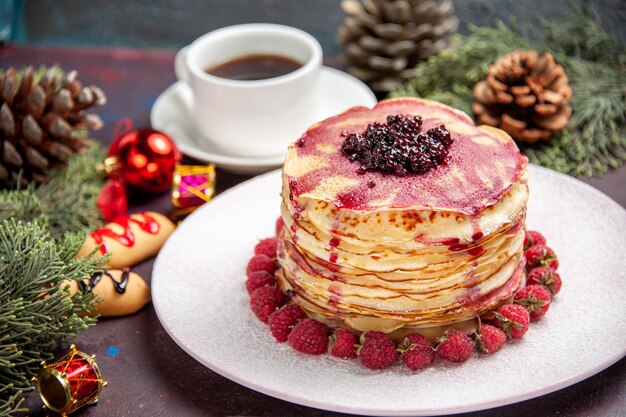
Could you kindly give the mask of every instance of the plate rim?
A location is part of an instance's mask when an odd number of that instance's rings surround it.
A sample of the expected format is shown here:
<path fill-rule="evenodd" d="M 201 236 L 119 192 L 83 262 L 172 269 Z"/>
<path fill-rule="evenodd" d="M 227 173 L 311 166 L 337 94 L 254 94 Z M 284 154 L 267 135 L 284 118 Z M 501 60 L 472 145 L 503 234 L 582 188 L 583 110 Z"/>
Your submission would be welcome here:
<path fill-rule="evenodd" d="M 245 387 L 269 396 L 292 403 L 322 410 L 344 413 L 372 416 L 424 416 L 447 415 L 485 410 L 505 406 L 540 397 L 573 385 L 601 372 L 613 365 L 626 356 L 626 344 L 620 349 L 596 366 L 583 372 L 561 380 L 545 387 L 500 399 L 487 402 L 474 402 L 446 409 L 417 410 L 397 409 L 384 409 L 360 407 L 347 407 L 336 404 L 332 405 L 300 396 L 294 397 L 283 391 L 265 387 L 237 376 L 219 364 L 209 363 L 201 358 L 189 347 L 177 337 L 165 323 L 165 319 L 162 315 L 157 298 L 153 296 L 152 301 L 158 320 L 170 338 L 184 351 L 202 365 L 224 377 Z M 538 165 L 528 164 L 530 168 L 583 187 L 608 203 L 620 208 L 626 220 L 626 208 L 598 189 L 574 177 Z M 280 174 L 280 169 L 276 169 L 242 182 L 226 190 L 214 198 L 214 200 L 226 198 L 249 182 L 261 181 L 266 177 Z M 158 274 L 154 274 L 162 260 L 161 251 L 155 260 L 153 268 L 152 287 Z M 210 206 L 206 205 L 193 212 L 188 218 L 196 216 Z"/>

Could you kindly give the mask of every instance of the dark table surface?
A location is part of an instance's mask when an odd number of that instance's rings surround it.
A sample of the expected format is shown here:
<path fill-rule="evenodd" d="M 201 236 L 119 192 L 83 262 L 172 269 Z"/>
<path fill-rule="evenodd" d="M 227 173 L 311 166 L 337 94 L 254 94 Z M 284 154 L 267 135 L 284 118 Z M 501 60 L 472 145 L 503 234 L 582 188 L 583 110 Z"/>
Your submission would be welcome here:
<path fill-rule="evenodd" d="M 131 415 L 136 416 L 325 416 L 344 415 L 309 408 L 269 397 L 234 383 L 199 364 L 174 343 L 163 329 L 152 306 L 148 305 L 138 314 L 121 318 L 100 320 L 97 326 L 82 333 L 74 342 L 79 348 L 91 354 L 96 354 L 98 363 L 108 383 L 97 406 L 88 407 L 74 415 L 86 417 Z M 0 49 L 0 67 L 59 63 L 64 68 L 78 70 L 81 82 L 99 85 L 109 98 L 107 105 L 98 111 L 106 126 L 94 135 L 105 145 L 110 142 L 115 124 L 120 118 L 129 117 L 136 127 L 149 126 L 150 108 L 160 93 L 176 80 L 172 68 L 174 52 L 109 49 L 45 48 L 6 46 Z M 619 362 L 587 380 L 545 396 L 499 408 L 466 414 L 474 416 L 626 416 L 626 359 L 622 358 Z M 626 165 L 599 178 L 580 178 L 601 190 L 622 205 L 626 207 Z M 132 211 L 153 210 L 168 214 L 171 208 L 168 195 L 130 202 Z M 218 193 L 251 177 L 218 171 Z M 27 403 L 36 417 L 46 415 L 36 394 L 31 394 Z M 153 263 L 151 259 L 133 269 L 149 281 Z M 338 59 L 326 59 L 326 65 L 340 66 Z M 120 352 L 115 355 L 106 352 L 109 347 L 116 347 Z"/>

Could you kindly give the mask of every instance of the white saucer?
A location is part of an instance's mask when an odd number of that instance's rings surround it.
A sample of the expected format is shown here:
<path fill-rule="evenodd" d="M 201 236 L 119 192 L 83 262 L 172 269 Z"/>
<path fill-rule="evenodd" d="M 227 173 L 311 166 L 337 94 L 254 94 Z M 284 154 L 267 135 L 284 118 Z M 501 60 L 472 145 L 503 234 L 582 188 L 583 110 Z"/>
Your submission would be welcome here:
<path fill-rule="evenodd" d="M 183 82 L 178 81 L 161 93 L 155 102 L 151 110 L 150 119 L 153 128 L 164 132 L 170 136 L 184 154 L 204 162 L 212 162 L 218 167 L 234 173 L 251 175 L 266 171 L 282 165 L 285 154 L 266 157 L 249 157 L 225 154 L 220 152 L 213 143 L 206 139 L 198 132 L 190 112 L 192 100 L 191 90 Z M 322 67 L 319 82 L 316 92 L 318 96 L 316 103 L 317 120 L 321 120 L 357 105 L 372 107 L 377 101 L 375 96 L 366 85 L 351 75 L 329 67 Z M 276 134 L 280 135 L 279 126 Z M 293 140 L 298 138 L 289 138 Z"/>

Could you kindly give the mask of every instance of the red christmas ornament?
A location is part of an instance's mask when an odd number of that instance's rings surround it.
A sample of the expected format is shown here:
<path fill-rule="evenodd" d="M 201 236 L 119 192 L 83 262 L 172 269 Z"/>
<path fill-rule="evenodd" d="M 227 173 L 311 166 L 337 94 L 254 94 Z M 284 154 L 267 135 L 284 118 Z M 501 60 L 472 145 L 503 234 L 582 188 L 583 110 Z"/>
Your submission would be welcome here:
<path fill-rule="evenodd" d="M 118 178 L 114 177 L 109 179 L 99 194 L 96 200 L 96 203 L 102 213 L 105 220 L 110 222 L 117 217 L 125 214 L 128 208 L 126 193 L 124 183 Z"/>
<path fill-rule="evenodd" d="M 114 132 L 114 140 L 110 147 L 109 152 L 102 169 L 108 174 L 109 180 L 98 196 L 96 202 L 106 220 L 110 221 L 118 216 L 125 214 L 127 210 L 126 186 L 150 193 L 161 193 L 170 189 L 176 163 L 181 160 L 181 154 L 172 140 L 164 133 L 151 129 L 131 130 L 132 124 L 129 119 L 123 119 L 118 122 Z"/>
<path fill-rule="evenodd" d="M 129 130 L 117 138 L 111 145 L 105 165 L 114 166 L 112 175 L 116 175 L 123 180 L 125 184 L 139 190 L 154 193 L 161 193 L 170 189 L 175 165 L 181 158 L 181 154 L 172 140 L 164 133 L 151 129 Z"/>
<path fill-rule="evenodd" d="M 88 404 L 93 404 L 98 401 L 98 397 L 102 389 L 106 384 L 95 361 L 95 356 L 90 356 L 83 352 L 78 351 L 73 344 L 68 353 L 56 361 L 50 364 L 43 362 L 41 371 L 34 379 L 45 406 L 51 410 L 61 414 L 62 417 L 66 417 L 70 413 Z"/>

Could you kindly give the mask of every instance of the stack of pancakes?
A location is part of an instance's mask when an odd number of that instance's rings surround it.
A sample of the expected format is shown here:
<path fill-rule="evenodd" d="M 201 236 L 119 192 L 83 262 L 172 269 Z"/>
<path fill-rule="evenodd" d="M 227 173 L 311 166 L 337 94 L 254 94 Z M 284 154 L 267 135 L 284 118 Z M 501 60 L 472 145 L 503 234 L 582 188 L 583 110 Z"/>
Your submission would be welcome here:
<path fill-rule="evenodd" d="M 282 216 L 285 226 L 280 236 L 278 281 L 282 291 L 292 291 L 294 301 L 312 317 L 332 325 L 346 325 L 358 331 L 373 330 L 384 331 L 442 329 L 463 323 L 505 302 L 522 284 L 524 277 L 523 239 L 528 191 L 526 169 L 527 161 L 507 134 L 498 129 L 484 126 L 477 127 L 465 113 L 429 100 L 403 98 L 383 101 L 372 109 L 356 107 L 311 127 L 301 138 L 289 147 L 282 174 Z M 370 123 L 385 123 L 387 115 L 420 115 L 423 119 L 423 131 L 443 124 L 455 139 L 450 148 L 447 163 L 421 175 L 411 174 L 402 177 L 378 172 L 357 173 L 360 162 L 349 160 L 340 150 L 347 133 L 364 132 Z"/>

